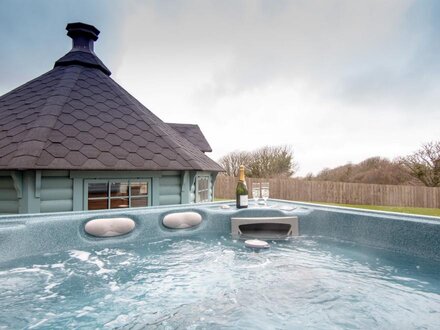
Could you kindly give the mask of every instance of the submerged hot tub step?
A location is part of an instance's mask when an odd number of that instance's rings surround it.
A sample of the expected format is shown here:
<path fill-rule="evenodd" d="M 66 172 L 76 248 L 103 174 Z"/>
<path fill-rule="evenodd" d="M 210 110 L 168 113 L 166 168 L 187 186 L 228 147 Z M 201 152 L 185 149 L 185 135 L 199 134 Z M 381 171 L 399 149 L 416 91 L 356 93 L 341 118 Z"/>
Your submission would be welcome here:
<path fill-rule="evenodd" d="M 283 239 L 289 236 L 299 236 L 298 216 L 292 216 L 290 217 L 248 217 L 244 218 L 238 217 L 231 218 L 231 233 L 233 237 L 259 238 L 272 239 Z"/>

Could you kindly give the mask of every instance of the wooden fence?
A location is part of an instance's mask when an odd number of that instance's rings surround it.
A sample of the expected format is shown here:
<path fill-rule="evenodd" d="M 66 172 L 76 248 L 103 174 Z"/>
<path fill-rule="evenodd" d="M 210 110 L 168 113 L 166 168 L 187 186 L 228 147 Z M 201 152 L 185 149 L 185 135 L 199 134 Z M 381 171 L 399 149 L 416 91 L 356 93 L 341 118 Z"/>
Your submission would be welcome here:
<path fill-rule="evenodd" d="M 288 178 L 278 179 L 258 179 L 246 178 L 250 199 L 252 182 L 270 182 L 270 198 L 312 202 L 322 202 L 348 204 L 381 205 L 392 206 L 420 207 L 429 208 L 440 208 L 440 188 L 436 188 L 420 186 L 404 186 L 371 184 L 351 183 L 320 181 L 306 181 Z M 220 175 L 217 178 L 215 185 L 215 198 L 235 199 L 235 189 L 238 178 L 228 177 Z"/>

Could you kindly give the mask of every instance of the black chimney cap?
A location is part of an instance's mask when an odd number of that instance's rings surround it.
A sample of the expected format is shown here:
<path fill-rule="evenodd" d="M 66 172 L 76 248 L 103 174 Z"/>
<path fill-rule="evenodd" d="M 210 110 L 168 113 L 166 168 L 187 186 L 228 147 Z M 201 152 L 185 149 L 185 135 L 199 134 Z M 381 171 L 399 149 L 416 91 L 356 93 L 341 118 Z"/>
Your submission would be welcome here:
<path fill-rule="evenodd" d="M 111 75 L 110 71 L 94 53 L 94 43 L 98 38 L 100 32 L 98 29 L 91 25 L 79 22 L 67 24 L 66 29 L 68 31 L 67 35 L 72 38 L 72 47 L 71 51 L 57 61 L 55 63 L 55 67 L 73 65 L 81 65 L 99 69 L 107 75 Z"/>
<path fill-rule="evenodd" d="M 98 36 L 100 32 L 97 28 L 92 25 L 87 24 L 79 22 L 75 22 L 77 23 L 71 23 L 67 24 L 66 29 L 68 31 L 67 35 L 73 39 L 74 38 L 78 36 L 82 36 L 87 37 L 95 41 L 98 39 Z"/>

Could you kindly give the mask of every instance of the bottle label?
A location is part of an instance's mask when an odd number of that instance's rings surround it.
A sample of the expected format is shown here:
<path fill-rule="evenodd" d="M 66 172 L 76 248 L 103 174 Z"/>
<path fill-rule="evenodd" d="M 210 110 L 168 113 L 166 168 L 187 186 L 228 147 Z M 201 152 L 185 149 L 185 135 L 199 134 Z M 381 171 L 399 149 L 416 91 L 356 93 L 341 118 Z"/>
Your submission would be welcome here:
<path fill-rule="evenodd" d="M 248 206 L 248 195 L 240 195 L 240 205 L 243 206 Z"/>

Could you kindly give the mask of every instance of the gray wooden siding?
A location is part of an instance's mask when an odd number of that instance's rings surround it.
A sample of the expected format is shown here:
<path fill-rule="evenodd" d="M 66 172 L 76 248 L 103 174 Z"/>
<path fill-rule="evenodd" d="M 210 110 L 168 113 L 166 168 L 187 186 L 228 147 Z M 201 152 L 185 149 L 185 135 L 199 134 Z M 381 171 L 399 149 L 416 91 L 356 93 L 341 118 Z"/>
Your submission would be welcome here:
<path fill-rule="evenodd" d="M 84 192 L 84 180 L 92 178 L 152 178 L 151 205 L 169 205 L 195 202 L 195 176 L 201 173 L 206 174 L 206 172 L 159 171 L 119 172 L 115 171 L 110 172 L 50 171 L 28 171 L 18 172 L 15 185 L 10 172 L 0 172 L 0 214 L 34 213 L 43 212 L 58 212 L 78 210 L 83 210 Z M 20 188 L 20 196 L 16 193 L 17 184 Z"/>
<path fill-rule="evenodd" d="M 19 200 L 17 196 L 17 193 L 15 189 L 13 180 L 11 176 L 0 176 L 0 214 L 17 214 L 19 209 Z"/>
<path fill-rule="evenodd" d="M 160 180 L 160 194 L 159 201 L 160 205 L 164 205 L 181 204 L 181 173 L 177 171 L 163 171 Z"/>
<path fill-rule="evenodd" d="M 73 180 L 69 176 L 68 171 L 48 172 L 43 171 L 41 181 L 40 204 L 40 208 L 41 212 L 52 212 L 73 211 Z"/>

